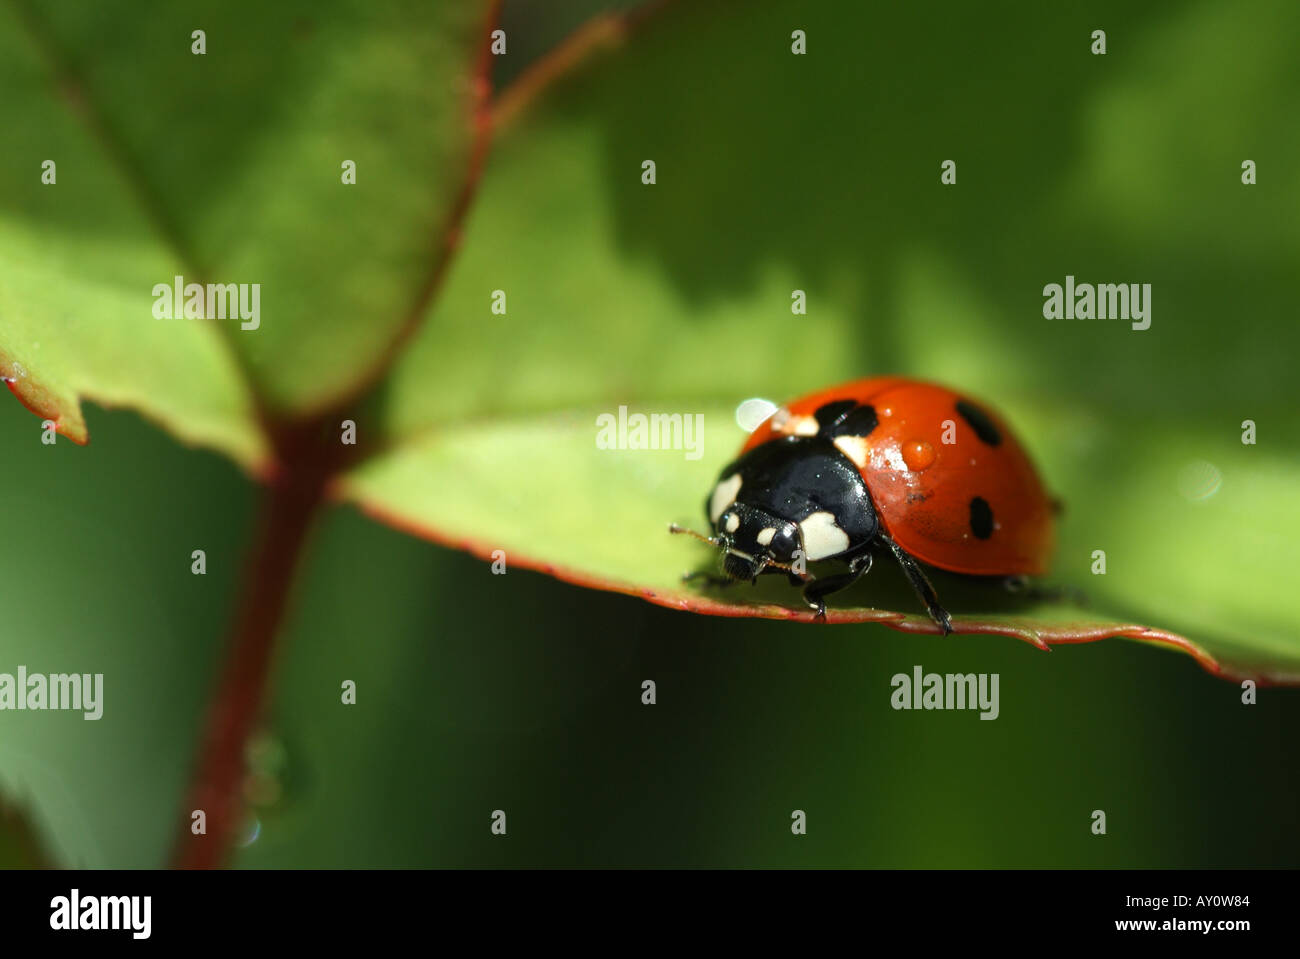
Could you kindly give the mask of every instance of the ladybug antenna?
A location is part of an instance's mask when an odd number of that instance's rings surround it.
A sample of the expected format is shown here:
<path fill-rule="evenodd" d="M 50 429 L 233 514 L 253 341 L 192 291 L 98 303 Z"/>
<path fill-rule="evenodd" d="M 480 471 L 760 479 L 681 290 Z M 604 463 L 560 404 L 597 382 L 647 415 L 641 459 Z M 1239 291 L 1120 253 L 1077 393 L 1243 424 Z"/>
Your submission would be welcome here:
<path fill-rule="evenodd" d="M 793 566 L 770 559 L 756 559 L 748 554 L 730 547 L 725 546 L 715 537 L 706 536 L 692 529 L 686 528 L 670 522 L 668 529 L 671 534 L 686 534 L 700 541 L 716 547 L 721 547 L 727 552 L 753 562 L 758 562 L 760 571 L 764 568 L 771 567 L 789 572 L 793 572 Z"/>
<path fill-rule="evenodd" d="M 670 523 L 668 528 L 671 534 L 686 534 L 715 547 L 721 545 L 719 541 L 714 537 L 708 537 L 694 530 L 680 526 L 675 523 Z"/>

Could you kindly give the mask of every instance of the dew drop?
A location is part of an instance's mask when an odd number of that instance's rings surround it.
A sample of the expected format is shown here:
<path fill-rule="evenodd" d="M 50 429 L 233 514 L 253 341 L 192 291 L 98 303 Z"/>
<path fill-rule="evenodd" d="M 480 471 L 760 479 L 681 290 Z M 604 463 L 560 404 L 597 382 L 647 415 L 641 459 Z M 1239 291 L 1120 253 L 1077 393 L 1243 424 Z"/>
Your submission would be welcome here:
<path fill-rule="evenodd" d="M 1222 483 L 1222 473 L 1213 464 L 1203 460 L 1195 460 L 1188 463 L 1180 470 L 1178 478 L 1178 490 L 1183 497 L 1192 502 L 1200 502 L 1208 499 L 1217 493 Z"/>
<path fill-rule="evenodd" d="M 274 734 L 263 730 L 250 739 L 245 751 L 247 769 L 242 786 L 244 799 L 252 807 L 265 813 L 284 801 L 291 786 L 293 777 L 288 758 L 288 751 L 282 739 Z"/>
<path fill-rule="evenodd" d="M 904 462 L 910 470 L 919 472 L 928 468 L 934 463 L 936 456 L 934 449 L 928 442 L 921 440 L 914 440 L 903 443 L 902 454 Z"/>
<path fill-rule="evenodd" d="M 738 425 L 744 432 L 751 433 L 770 417 L 777 408 L 776 404 L 768 400 L 760 398 L 750 398 L 740 402 L 735 411 L 735 418 Z"/>
<path fill-rule="evenodd" d="M 247 848 L 251 846 L 260 838 L 262 827 L 260 820 L 256 816 L 252 816 L 246 825 L 243 837 L 237 842 L 241 848 Z"/>

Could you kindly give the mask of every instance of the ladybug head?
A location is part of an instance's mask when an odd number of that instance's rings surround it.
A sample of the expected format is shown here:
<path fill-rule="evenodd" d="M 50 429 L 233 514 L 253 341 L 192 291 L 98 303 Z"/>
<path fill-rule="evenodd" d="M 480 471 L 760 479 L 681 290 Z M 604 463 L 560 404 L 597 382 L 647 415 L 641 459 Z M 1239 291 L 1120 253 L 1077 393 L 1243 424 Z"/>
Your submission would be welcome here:
<path fill-rule="evenodd" d="M 752 581 L 760 574 L 767 571 L 789 570 L 800 544 L 798 529 L 794 523 L 776 516 L 759 507 L 743 502 L 735 502 L 720 515 L 715 525 L 716 543 L 724 550 L 723 570 L 730 579 Z"/>
<path fill-rule="evenodd" d="M 865 483 L 855 464 L 828 439 L 820 437 L 792 437 L 758 445 L 724 469 L 703 507 L 714 536 L 701 538 L 724 550 L 723 568 L 730 580 L 753 580 L 764 572 L 789 571 L 802 578 L 804 571 L 799 560 L 814 561 L 838 557 L 868 548 L 880 528 Z"/>

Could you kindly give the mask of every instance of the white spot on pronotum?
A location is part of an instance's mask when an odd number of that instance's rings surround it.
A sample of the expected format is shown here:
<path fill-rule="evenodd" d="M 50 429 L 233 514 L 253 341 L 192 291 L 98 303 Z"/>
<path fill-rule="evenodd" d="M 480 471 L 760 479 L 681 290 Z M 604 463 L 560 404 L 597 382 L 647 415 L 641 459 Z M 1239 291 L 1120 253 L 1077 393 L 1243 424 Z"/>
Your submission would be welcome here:
<path fill-rule="evenodd" d="M 728 533 L 736 533 L 740 526 L 740 519 L 735 513 L 731 513 L 727 517 L 725 528 Z"/>
<path fill-rule="evenodd" d="M 846 533 L 838 527 L 832 514 L 826 511 L 820 511 L 810 515 L 799 524 L 807 559 L 813 561 L 829 558 L 845 551 L 849 545 L 849 539 Z"/>
<path fill-rule="evenodd" d="M 759 545 L 766 546 L 770 545 L 776 533 L 776 529 L 772 527 L 768 527 L 761 530 L 756 536 L 756 540 Z"/>
<path fill-rule="evenodd" d="M 736 407 L 735 418 L 738 426 L 746 433 L 752 432 L 771 416 L 777 408 L 773 402 L 762 398 L 755 397 L 744 400 Z"/>
<path fill-rule="evenodd" d="M 1223 478 L 1217 467 L 1207 461 L 1196 460 L 1187 464 L 1180 470 L 1178 478 L 1178 488 L 1181 495 L 1189 501 L 1196 502 L 1207 500 L 1219 490 Z"/>
<path fill-rule="evenodd" d="M 834 445 L 860 469 L 865 467 L 869 458 L 868 442 L 866 437 L 842 435 L 834 439 Z"/>
<path fill-rule="evenodd" d="M 820 429 L 820 425 L 814 416 L 806 416 L 790 417 L 783 432 L 791 435 L 802 436 L 816 436 Z"/>
<path fill-rule="evenodd" d="M 734 503 L 742 483 L 741 475 L 737 473 L 719 482 L 712 494 L 710 501 L 710 519 L 712 523 L 716 524 L 725 510 Z"/>

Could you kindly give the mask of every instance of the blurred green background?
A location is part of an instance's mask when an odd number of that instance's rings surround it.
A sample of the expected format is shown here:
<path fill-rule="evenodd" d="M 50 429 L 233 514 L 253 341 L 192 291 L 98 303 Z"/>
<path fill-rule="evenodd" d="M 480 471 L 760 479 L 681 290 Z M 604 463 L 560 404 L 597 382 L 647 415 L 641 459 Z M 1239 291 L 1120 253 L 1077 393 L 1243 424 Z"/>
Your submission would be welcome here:
<path fill-rule="evenodd" d="M 823 385 L 807 377 L 897 370 L 959 383 L 1011 406 L 1068 492 L 1076 542 L 1115 542 L 1166 493 L 1191 520 L 1128 540 L 1111 607 L 1162 626 L 1263 629 L 1294 643 L 1295 411 L 1295 267 L 1300 257 L 1295 4 L 1096 4 L 1053 12 L 1022 3 L 867 10 L 849 4 L 673 4 L 603 67 L 562 84 L 553 103 L 498 144 L 445 294 L 377 407 L 397 430 L 464 405 L 507 413 L 602 401 L 730 397 Z M 515 570 L 496 578 L 484 564 L 380 526 L 343 507 L 324 517 L 302 568 L 260 756 L 257 824 L 235 864 L 252 867 L 489 865 L 1232 866 L 1300 864 L 1300 773 L 1294 760 L 1300 691 L 1263 688 L 1254 707 L 1187 657 L 1119 640 L 1041 652 L 1011 638 L 919 638 L 868 625 L 827 628 L 691 616 Z M 0 402 L 3 597 L 0 670 L 105 672 L 105 718 L 95 723 L 67 713 L 0 713 L 0 791 L 27 809 L 58 864 L 153 867 L 164 862 L 256 509 L 258 489 L 222 456 L 185 447 L 132 413 L 87 409 L 91 446 L 41 446 L 37 418 Z M 1081 280 L 1153 283 L 1153 328 L 1132 334 L 1113 321 L 1042 322 L 1040 289 L 1069 272 Z M 894 712 L 889 677 L 919 664 L 927 671 L 1000 673 L 1001 715 L 992 723 L 967 712 Z M 506 4 L 512 54 L 496 75 L 503 83 L 601 4 Z M 784 314 L 791 286 L 820 290 L 797 340 L 761 344 L 766 366 L 729 365 L 726 346 L 761 302 Z M 459 321 L 500 279 L 505 268 L 522 317 L 550 317 L 483 348 L 484 330 Z M 1178 502 L 1165 469 L 1199 456 L 1230 469 L 1218 513 Z M 793 25 L 808 30 L 810 58 L 783 77 L 750 41 L 762 35 L 784 56 Z M 434 394 L 420 359 L 459 347 L 452 401 Z M 650 204 L 632 173 L 646 154 L 660 159 L 660 184 Z M 1237 423 L 1260 419 L 1261 448 L 1242 453 Z M 529 375 L 568 356 L 573 368 L 562 384 Z M 958 160 L 958 187 L 938 187 L 939 161 Z M 1260 186 L 1239 184 L 1243 158 L 1260 163 Z M 1089 33 L 1107 29 L 1108 56 L 1091 57 Z M 338 705 L 342 680 L 358 682 L 358 705 Z M 189 574 L 192 549 L 207 550 L 208 575 Z M 489 814 L 506 810 L 509 836 L 490 835 Z M 794 808 L 808 812 L 808 836 L 789 834 Z M 642 680 L 658 683 L 658 705 L 640 704 Z M 1106 810 L 1108 835 L 1091 835 L 1092 810 Z M 1077 552 L 1061 561 L 1067 574 L 1087 566 Z"/>
<path fill-rule="evenodd" d="M 909 867 L 1246 865 L 1297 864 L 1300 834 L 1295 753 L 1300 697 L 1294 689 L 1262 690 L 1256 707 L 1241 706 L 1237 687 L 1207 674 L 1188 657 L 1118 640 L 1041 652 L 1011 638 L 916 638 L 871 625 L 826 627 L 699 617 L 517 571 L 493 577 L 485 564 L 383 528 L 344 508 L 331 514 L 315 538 L 278 673 L 271 731 L 283 752 L 280 799 L 259 812 L 261 834 L 235 861 L 258 867 L 503 864 L 863 865 Z M 248 482 L 215 455 L 184 450 L 130 413 L 91 412 L 92 445 L 40 447 L 30 415 L 12 403 L 0 408 L 6 490 L 5 606 L 0 664 L 106 673 L 106 714 L 96 723 L 68 713 L 5 713 L 0 728 L 0 768 L 6 792 L 32 808 L 60 863 L 91 866 L 156 866 L 165 858 L 255 499 Z M 991 723 L 970 712 L 894 712 L 889 705 L 891 674 L 925 670 L 1000 673 L 1001 716 Z M 208 576 L 189 575 L 189 552 L 199 543 L 208 550 Z M 809 815 L 809 835 L 792 837 L 788 816 L 797 807 Z M 1108 814 L 1108 836 L 1091 836 L 1089 815 L 1098 807 Z M 489 835 L 489 814 L 507 810 L 509 836 Z M 359 683 L 356 707 L 338 705 L 343 678 Z M 640 705 L 644 679 L 658 684 L 658 705 Z"/>

